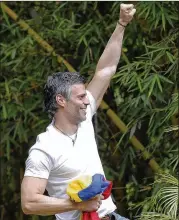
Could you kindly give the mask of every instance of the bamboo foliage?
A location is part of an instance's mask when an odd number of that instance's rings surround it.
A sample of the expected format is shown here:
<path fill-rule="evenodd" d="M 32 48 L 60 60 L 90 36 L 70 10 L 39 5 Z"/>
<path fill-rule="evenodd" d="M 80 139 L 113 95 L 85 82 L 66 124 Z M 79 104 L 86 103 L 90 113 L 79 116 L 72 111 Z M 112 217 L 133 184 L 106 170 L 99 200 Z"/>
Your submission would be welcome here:
<path fill-rule="evenodd" d="M 9 7 L 4 4 L 6 3 L 1 3 L 1 6 L 4 11 L 13 19 L 18 23 L 20 27 L 26 30 L 27 30 L 28 34 L 34 38 L 42 47 L 54 56 L 56 56 L 59 63 L 63 63 L 69 71 L 71 71 L 72 72 L 76 70 L 61 56 L 56 54 L 54 48 L 52 47 L 45 41 L 32 29 L 29 26 L 26 22 L 20 19 L 18 17 Z M 158 172 L 160 172 L 160 167 L 153 157 L 152 159 L 150 153 L 145 150 L 145 147 L 139 142 L 135 136 L 131 136 L 130 140 L 133 145 L 135 149 L 140 150 L 142 155 L 145 160 L 148 159 L 149 159 L 149 164 L 153 171 Z M 107 114 L 115 124 L 123 133 L 127 132 L 128 128 L 127 127 L 121 120 L 113 110 L 109 108 L 109 107 L 103 100 L 100 107 L 105 110 L 107 109 Z"/>
<path fill-rule="evenodd" d="M 173 202 L 176 197 L 174 190 L 168 195 L 168 189 L 163 184 L 153 185 L 154 179 L 156 179 L 153 169 L 177 176 L 179 163 L 178 152 L 178 87 L 177 83 L 178 67 L 178 55 L 177 42 L 179 31 L 177 24 L 178 15 L 176 2 L 138 2 L 136 6 L 137 12 L 133 21 L 128 26 L 124 37 L 123 46 L 120 62 L 116 73 L 111 82 L 110 86 L 98 111 L 94 118 L 95 133 L 104 170 L 107 178 L 113 180 L 114 184 L 113 195 L 120 213 L 130 219 L 137 215 L 144 219 L 174 219 L 166 214 L 172 207 L 176 207 Z M 37 134 L 42 132 L 50 122 L 43 110 L 43 87 L 45 80 L 52 72 L 78 70 L 89 82 L 92 77 L 98 59 L 104 48 L 106 43 L 115 27 L 119 16 L 120 2 L 55 2 L 14 2 L 2 3 L 1 18 L 1 40 L 0 44 L 1 50 L 0 96 L 1 100 L 0 108 L 1 126 L 2 135 L 0 141 L 0 156 L 1 170 L 0 193 L 0 220 L 9 219 L 42 219 L 37 216 L 24 216 L 19 211 L 19 187 L 23 174 L 24 162 L 27 156 L 28 148 L 33 145 Z M 158 209 L 149 209 L 152 201 L 157 202 Z M 156 201 L 156 192 L 161 192 Z M 163 212 L 163 207 L 167 207 L 165 214 Z M 50 220 L 54 217 L 42 217 Z M 160 195 L 171 200 L 164 200 Z M 11 8 L 9 12 L 11 16 L 6 12 Z"/>
<path fill-rule="evenodd" d="M 153 197 L 149 198 L 147 198 L 148 202 L 147 203 L 147 208 L 144 203 L 144 201 L 141 205 L 146 208 L 143 208 L 142 216 L 138 219 L 143 219 L 147 220 L 152 219 L 169 219 L 174 220 L 178 219 L 178 189 L 179 183 L 177 178 L 169 174 L 160 174 L 154 183 L 153 192 Z"/>

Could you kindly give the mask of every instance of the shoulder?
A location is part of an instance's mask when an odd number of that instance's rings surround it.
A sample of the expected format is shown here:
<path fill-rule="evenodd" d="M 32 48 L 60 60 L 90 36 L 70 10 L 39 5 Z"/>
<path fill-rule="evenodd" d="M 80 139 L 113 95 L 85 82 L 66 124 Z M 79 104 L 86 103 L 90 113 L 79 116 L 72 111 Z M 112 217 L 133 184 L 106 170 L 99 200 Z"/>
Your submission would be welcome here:
<path fill-rule="evenodd" d="M 49 149 L 48 145 L 49 147 L 50 142 L 49 138 L 50 136 L 48 131 L 41 133 L 38 135 L 37 136 L 36 141 L 32 147 L 30 148 L 29 153 L 33 150 L 36 150 L 34 149 L 41 151 L 47 152 L 47 154 L 49 150 L 47 149 Z"/>
<path fill-rule="evenodd" d="M 33 146 L 29 149 L 29 154 L 33 151 L 43 152 L 45 154 L 53 159 L 57 154 L 57 150 L 60 151 L 61 147 L 60 149 L 59 145 L 63 145 L 63 140 L 60 139 L 60 135 L 59 137 L 55 132 L 53 128 L 52 123 L 47 127 L 45 132 L 41 133 L 37 136 L 36 141 Z M 60 153 L 59 151 L 58 154 Z"/>

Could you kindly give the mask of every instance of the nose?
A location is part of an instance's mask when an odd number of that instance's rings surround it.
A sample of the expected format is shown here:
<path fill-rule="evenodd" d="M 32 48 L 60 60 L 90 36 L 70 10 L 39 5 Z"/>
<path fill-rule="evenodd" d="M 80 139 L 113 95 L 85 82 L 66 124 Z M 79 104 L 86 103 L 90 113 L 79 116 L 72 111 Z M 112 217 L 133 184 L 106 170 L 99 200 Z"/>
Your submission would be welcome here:
<path fill-rule="evenodd" d="M 86 106 L 90 104 L 89 100 L 87 96 L 86 95 L 83 102 Z"/>

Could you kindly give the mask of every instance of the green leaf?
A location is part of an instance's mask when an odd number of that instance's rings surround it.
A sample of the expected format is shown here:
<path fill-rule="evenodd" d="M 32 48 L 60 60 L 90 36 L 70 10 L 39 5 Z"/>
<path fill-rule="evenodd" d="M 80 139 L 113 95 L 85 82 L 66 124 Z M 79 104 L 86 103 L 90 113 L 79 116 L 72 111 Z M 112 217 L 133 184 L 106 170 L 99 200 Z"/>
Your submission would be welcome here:
<path fill-rule="evenodd" d="M 141 83 L 141 80 L 138 76 L 137 78 L 137 83 L 140 91 L 142 94 L 143 91 Z"/>
<path fill-rule="evenodd" d="M 16 49 L 13 49 L 11 55 L 11 59 L 14 59 L 16 55 Z"/>
<path fill-rule="evenodd" d="M 159 88 L 161 92 L 163 92 L 162 85 L 161 85 L 159 77 L 156 75 L 156 80 Z"/>
<path fill-rule="evenodd" d="M 167 51 L 166 52 L 167 56 L 172 64 L 173 63 L 174 63 L 173 55 Z"/>
<path fill-rule="evenodd" d="M 158 75 L 158 77 L 163 81 L 171 84 L 175 84 L 173 82 L 166 77 L 162 76 L 163 75 Z"/>
<path fill-rule="evenodd" d="M 5 119 L 7 119 L 7 112 L 6 107 L 4 103 L 2 103 L 2 107 L 3 117 Z"/>
<path fill-rule="evenodd" d="M 154 28 L 156 28 L 157 27 L 160 20 L 160 16 L 158 15 L 155 21 Z"/>
<path fill-rule="evenodd" d="M 163 12 L 162 15 L 162 23 L 164 31 L 165 31 L 166 23 L 165 16 Z"/>
<path fill-rule="evenodd" d="M 154 76 L 151 83 L 150 84 L 150 88 L 148 93 L 148 97 L 150 97 L 153 91 L 155 85 L 156 79 L 155 74 Z"/>
<path fill-rule="evenodd" d="M 156 14 L 156 12 L 155 3 L 154 2 L 152 9 L 152 14 L 154 18 Z"/>
<path fill-rule="evenodd" d="M 174 27 L 174 25 L 170 16 L 166 16 L 166 19 L 171 26 Z"/>
<path fill-rule="evenodd" d="M 7 97 L 10 98 L 10 93 L 8 83 L 6 79 L 5 82 L 5 88 Z"/>

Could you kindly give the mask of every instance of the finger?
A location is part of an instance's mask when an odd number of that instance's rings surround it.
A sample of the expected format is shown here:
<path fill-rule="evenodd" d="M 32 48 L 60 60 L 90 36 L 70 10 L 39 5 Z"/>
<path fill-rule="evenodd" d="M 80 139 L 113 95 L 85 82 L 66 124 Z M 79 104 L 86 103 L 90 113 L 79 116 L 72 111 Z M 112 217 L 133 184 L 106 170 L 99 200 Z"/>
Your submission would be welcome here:
<path fill-rule="evenodd" d="M 132 4 L 123 4 L 123 2 L 121 5 L 121 9 L 124 10 L 129 10 L 130 8 L 130 10 L 134 8 L 134 5 Z"/>
<path fill-rule="evenodd" d="M 97 196 L 99 202 L 101 200 L 101 196 L 103 195 L 99 194 Z"/>
<path fill-rule="evenodd" d="M 136 10 L 137 9 L 132 9 L 132 10 L 129 14 L 131 17 L 135 14 Z"/>
<path fill-rule="evenodd" d="M 96 205 L 98 206 L 98 210 L 100 208 L 101 204 Z"/>
<path fill-rule="evenodd" d="M 98 210 L 100 208 L 100 204 L 98 202 L 96 205 L 96 210 Z"/>
<path fill-rule="evenodd" d="M 104 198 L 104 196 L 102 195 L 100 195 L 100 199 L 103 200 Z"/>
<path fill-rule="evenodd" d="M 99 201 L 100 199 L 100 195 L 97 195 L 91 199 L 94 200 Z"/>

